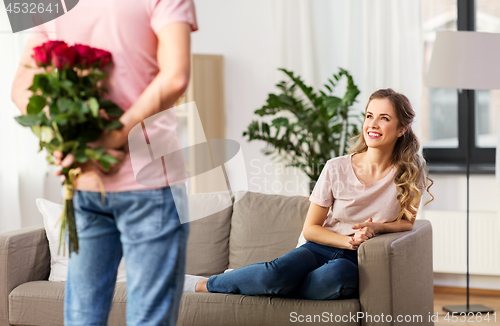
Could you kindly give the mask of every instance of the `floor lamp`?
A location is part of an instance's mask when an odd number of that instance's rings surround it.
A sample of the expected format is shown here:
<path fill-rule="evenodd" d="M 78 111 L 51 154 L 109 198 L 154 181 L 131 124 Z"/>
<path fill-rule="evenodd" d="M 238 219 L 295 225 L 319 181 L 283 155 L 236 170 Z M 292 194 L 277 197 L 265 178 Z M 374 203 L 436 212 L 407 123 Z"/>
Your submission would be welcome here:
<path fill-rule="evenodd" d="M 486 33 L 467 31 L 438 31 L 436 37 L 428 72 L 426 78 L 426 85 L 430 87 L 459 89 L 460 90 L 482 90 L 500 89 L 500 33 Z M 469 305 L 469 282 L 470 278 L 469 271 L 469 193 L 470 155 L 469 120 L 466 129 L 466 161 L 467 195 L 467 250 L 467 272 L 466 279 L 467 305 L 444 306 L 443 310 L 457 314 L 464 313 L 482 313 L 493 312 L 493 310 L 483 305 Z"/>

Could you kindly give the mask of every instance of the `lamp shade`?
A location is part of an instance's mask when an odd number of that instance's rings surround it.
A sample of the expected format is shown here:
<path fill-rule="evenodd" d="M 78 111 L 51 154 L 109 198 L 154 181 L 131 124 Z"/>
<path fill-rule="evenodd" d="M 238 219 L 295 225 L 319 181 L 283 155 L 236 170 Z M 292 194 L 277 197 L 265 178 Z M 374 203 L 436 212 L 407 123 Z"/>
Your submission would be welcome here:
<path fill-rule="evenodd" d="M 500 33 L 487 33 L 467 31 L 438 31 L 436 37 L 426 79 L 426 85 L 430 87 L 443 88 L 468 89 L 500 89 Z"/>

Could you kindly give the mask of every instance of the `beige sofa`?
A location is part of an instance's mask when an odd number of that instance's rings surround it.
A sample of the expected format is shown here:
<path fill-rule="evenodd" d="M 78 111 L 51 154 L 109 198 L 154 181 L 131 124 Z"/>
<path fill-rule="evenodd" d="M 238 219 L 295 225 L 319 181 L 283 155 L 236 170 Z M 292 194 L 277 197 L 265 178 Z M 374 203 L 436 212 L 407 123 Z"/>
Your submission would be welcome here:
<path fill-rule="evenodd" d="M 359 299 L 321 301 L 288 299 L 276 297 L 210 293 L 183 293 L 178 325 L 194 326 L 279 325 L 291 325 L 304 322 L 310 325 L 321 325 L 339 322 L 344 325 L 434 325 L 428 320 L 433 311 L 433 284 L 431 224 L 425 220 L 417 220 L 412 231 L 379 235 L 362 244 L 358 250 L 360 293 Z M 186 269 L 189 274 L 208 275 L 220 273 L 227 268 L 238 268 L 251 263 L 273 259 L 295 248 L 309 204 L 308 197 L 291 197 L 237 191 L 232 199 L 234 205 L 208 217 L 192 222 L 188 248 Z M 48 282 L 50 254 L 44 228 L 32 227 L 0 235 L 0 326 L 17 325 L 63 325 L 63 308 L 64 282 Z M 124 283 L 117 283 L 109 325 L 125 325 L 126 288 Z M 196 205 L 218 205 L 221 201 L 220 193 L 196 195 Z"/>

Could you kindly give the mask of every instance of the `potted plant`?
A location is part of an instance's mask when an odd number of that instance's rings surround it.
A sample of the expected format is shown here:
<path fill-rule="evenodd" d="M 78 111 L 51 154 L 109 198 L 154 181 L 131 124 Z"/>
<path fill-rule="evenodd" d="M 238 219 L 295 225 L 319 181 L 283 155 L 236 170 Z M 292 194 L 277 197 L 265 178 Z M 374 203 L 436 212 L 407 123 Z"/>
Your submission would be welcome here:
<path fill-rule="evenodd" d="M 328 159 L 347 154 L 350 138 L 359 133 L 359 127 L 363 121 L 364 114 L 355 113 L 352 106 L 360 92 L 347 70 L 340 69 L 338 73 L 333 75 L 334 81 L 328 78 L 328 83 L 324 85 L 327 90 L 316 92 L 303 82 L 299 76 L 294 76 L 293 72 L 280 68 L 289 78 L 289 81 L 280 81 L 276 86 L 280 90 L 280 94 L 269 94 L 265 105 L 255 111 L 258 116 L 276 116 L 270 123 L 263 121 L 252 121 L 243 135 L 248 137 L 248 141 L 261 140 L 268 144 L 262 151 L 266 155 L 275 154 L 275 158 L 289 166 L 297 167 L 301 170 L 311 179 L 311 191 Z M 342 77 L 347 78 L 347 88 L 342 98 L 333 95 L 334 89 Z M 296 92 L 300 88 L 300 93 Z"/>

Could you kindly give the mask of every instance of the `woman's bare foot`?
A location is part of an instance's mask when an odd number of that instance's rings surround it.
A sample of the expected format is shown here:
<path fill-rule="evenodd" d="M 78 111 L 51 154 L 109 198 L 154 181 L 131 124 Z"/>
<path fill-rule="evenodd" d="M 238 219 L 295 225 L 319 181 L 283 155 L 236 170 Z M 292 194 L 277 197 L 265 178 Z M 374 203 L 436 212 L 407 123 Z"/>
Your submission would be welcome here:
<path fill-rule="evenodd" d="M 208 293 L 207 286 L 206 286 L 208 279 L 202 279 L 198 281 L 197 282 L 195 285 L 195 292 L 199 292 Z"/>

